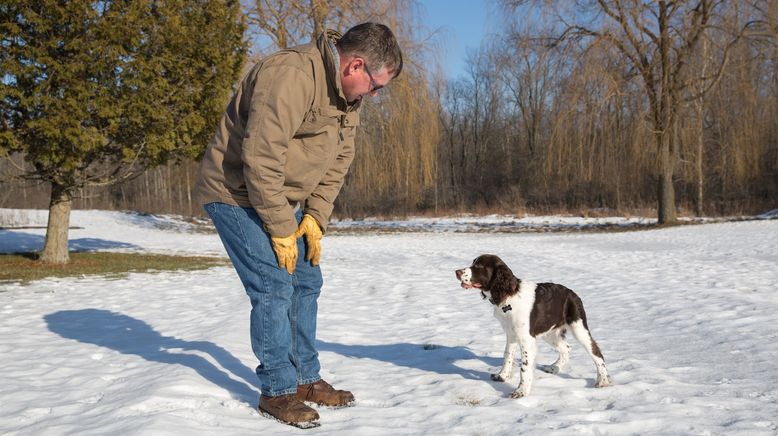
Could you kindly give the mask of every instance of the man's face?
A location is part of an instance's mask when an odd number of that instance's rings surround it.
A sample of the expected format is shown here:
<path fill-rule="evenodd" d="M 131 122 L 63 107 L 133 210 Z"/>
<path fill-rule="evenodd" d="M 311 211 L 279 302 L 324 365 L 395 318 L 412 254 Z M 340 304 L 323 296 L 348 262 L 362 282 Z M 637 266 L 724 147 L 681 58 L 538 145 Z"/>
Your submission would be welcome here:
<path fill-rule="evenodd" d="M 353 57 L 346 65 L 341 74 L 341 83 L 345 97 L 350 104 L 362 99 L 366 95 L 376 96 L 379 90 L 388 84 L 392 80 L 392 75 L 384 68 L 374 72 L 362 57 Z"/>

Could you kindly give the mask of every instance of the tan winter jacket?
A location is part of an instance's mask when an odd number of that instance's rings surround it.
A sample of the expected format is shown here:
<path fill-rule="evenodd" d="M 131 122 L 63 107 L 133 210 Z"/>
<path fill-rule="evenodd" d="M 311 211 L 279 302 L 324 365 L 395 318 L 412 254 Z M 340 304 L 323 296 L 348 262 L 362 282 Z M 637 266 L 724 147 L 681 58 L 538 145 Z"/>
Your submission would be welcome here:
<path fill-rule="evenodd" d="M 342 91 L 337 56 L 328 45 L 326 38 L 336 41 L 341 35 L 331 30 L 321 35 L 316 42 L 279 51 L 258 63 L 245 77 L 229 103 L 214 136 L 205 153 L 194 188 L 195 195 L 200 204 L 215 202 L 254 208 L 272 236 L 290 236 L 297 228 L 293 208 L 299 203 L 305 212 L 313 216 L 325 230 L 333 209 L 333 203 L 343 184 L 345 176 L 354 156 L 354 135 L 359 122 L 359 103 L 349 106 Z"/>

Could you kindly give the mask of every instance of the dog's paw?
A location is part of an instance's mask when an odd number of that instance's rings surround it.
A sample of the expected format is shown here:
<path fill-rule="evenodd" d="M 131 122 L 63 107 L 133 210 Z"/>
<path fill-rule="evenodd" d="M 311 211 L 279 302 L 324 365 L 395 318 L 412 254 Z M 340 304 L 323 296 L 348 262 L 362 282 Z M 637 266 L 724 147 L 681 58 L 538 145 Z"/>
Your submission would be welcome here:
<path fill-rule="evenodd" d="M 490 374 L 491 379 L 494 381 L 501 382 L 505 382 L 507 378 L 502 376 L 500 373 L 496 373 L 498 374 Z"/>
<path fill-rule="evenodd" d="M 517 388 L 517 389 L 512 392 L 511 391 L 510 398 L 516 399 L 525 397 L 530 393 L 521 388 Z"/>
<path fill-rule="evenodd" d="M 596 388 L 600 388 L 607 387 L 611 385 L 611 381 L 608 377 L 604 377 L 602 378 L 598 378 L 595 385 Z"/>
<path fill-rule="evenodd" d="M 558 374 L 560 370 L 559 366 L 553 365 L 537 365 L 540 370 L 550 374 Z"/>

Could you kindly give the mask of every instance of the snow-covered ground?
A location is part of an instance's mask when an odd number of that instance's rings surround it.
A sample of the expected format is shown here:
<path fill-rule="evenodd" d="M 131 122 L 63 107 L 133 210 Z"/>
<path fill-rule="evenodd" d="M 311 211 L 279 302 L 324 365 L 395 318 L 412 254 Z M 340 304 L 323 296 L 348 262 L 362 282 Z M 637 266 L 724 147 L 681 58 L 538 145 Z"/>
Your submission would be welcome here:
<path fill-rule="evenodd" d="M 462 219 L 436 220 L 436 231 L 391 233 L 335 232 L 324 238 L 322 262 L 325 284 L 320 300 L 319 343 L 324 378 L 337 387 L 353 390 L 358 402 L 354 408 L 320 410 L 322 427 L 303 431 L 263 418 L 254 409 L 259 394 L 253 370 L 256 363 L 248 342 L 249 303 L 233 270 L 226 266 L 203 271 L 135 274 L 119 279 L 92 277 L 41 280 L 27 285 L 0 283 L 0 434 L 49 435 L 163 435 L 324 434 L 373 435 L 426 434 L 709 434 L 776 435 L 778 426 L 778 219 L 766 219 L 614 233 L 467 233 L 460 227 Z M 492 382 L 488 375 L 500 367 L 504 336 L 488 305 L 476 292 L 460 289 L 453 272 L 484 252 L 499 254 L 521 279 L 565 283 L 583 297 L 592 331 L 606 358 L 615 386 L 594 389 L 594 366 L 575 341 L 570 370 L 556 376 L 537 371 L 532 395 L 519 401 L 507 397 L 518 381 L 518 370 L 509 384 Z M 225 255 L 217 235 L 198 232 L 172 218 L 96 211 L 73 211 L 70 247 L 81 250 L 127 250 Z M 0 230 L 0 252 L 40 250 L 44 229 Z M 0 210 L 32 224 L 45 224 L 45 213 Z M 539 364 L 555 359 L 550 347 L 541 343 Z M 574 225 L 579 219 L 529 218 Z M 424 226 L 424 219 L 385 226 Z"/>

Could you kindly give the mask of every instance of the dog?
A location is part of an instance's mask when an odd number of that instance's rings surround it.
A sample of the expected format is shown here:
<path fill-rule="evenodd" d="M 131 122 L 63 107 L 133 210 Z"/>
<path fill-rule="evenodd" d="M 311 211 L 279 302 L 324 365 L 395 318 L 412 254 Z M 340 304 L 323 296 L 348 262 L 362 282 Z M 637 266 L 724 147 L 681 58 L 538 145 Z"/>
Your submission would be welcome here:
<path fill-rule="evenodd" d="M 605 387 L 611 384 L 602 353 L 590 333 L 582 301 L 573 291 L 562 285 L 551 283 L 534 283 L 516 278 L 511 270 L 498 256 L 485 254 L 476 258 L 471 266 L 454 271 L 462 287 L 466 289 L 475 288 L 494 305 L 494 315 L 499 321 L 506 335 L 506 342 L 503 365 L 499 373 L 491 375 L 492 380 L 501 382 L 510 380 L 518 346 L 521 351 L 520 383 L 510 396 L 514 399 L 529 396 L 532 387 L 534 367 L 537 351 L 536 338 L 541 337 L 553 346 L 559 353 L 558 359 L 550 365 L 539 365 L 540 370 L 553 374 L 558 374 L 569 361 L 570 348 L 565 337 L 569 331 L 584 347 L 595 363 L 597 375 L 595 387 Z"/>

